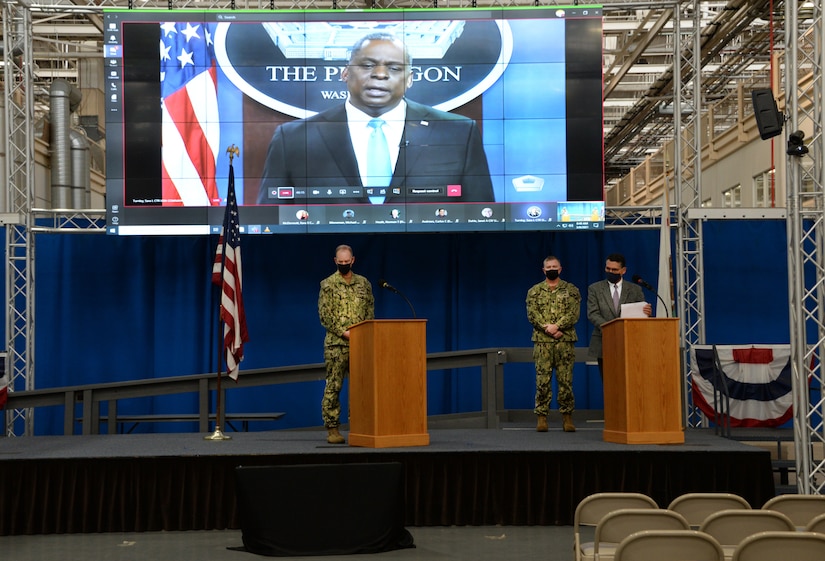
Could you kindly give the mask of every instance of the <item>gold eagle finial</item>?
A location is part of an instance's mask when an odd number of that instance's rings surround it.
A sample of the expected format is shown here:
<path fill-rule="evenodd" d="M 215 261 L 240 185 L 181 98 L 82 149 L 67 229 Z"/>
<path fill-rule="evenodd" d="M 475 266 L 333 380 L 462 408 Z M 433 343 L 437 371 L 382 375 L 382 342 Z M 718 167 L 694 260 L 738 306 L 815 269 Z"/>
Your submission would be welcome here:
<path fill-rule="evenodd" d="M 240 153 L 239 149 L 236 145 L 232 144 L 227 149 L 227 154 L 229 154 L 230 164 L 231 164 L 235 156 L 239 157 Z"/>

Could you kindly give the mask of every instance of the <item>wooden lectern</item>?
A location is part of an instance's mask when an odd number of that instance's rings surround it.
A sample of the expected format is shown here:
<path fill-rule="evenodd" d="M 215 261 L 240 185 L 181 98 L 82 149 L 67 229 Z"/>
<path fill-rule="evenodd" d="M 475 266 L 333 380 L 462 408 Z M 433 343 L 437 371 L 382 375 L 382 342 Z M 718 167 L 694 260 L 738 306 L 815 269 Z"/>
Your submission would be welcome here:
<path fill-rule="evenodd" d="M 603 441 L 628 444 L 664 444 L 684 442 L 684 431 L 682 427 L 679 346 L 679 327 L 677 318 L 619 318 L 603 325 L 604 412 L 605 420 Z"/>
<path fill-rule="evenodd" d="M 428 445 L 426 383 L 426 320 L 368 320 L 350 327 L 350 431 L 348 441 L 350 445 L 377 448 Z"/>

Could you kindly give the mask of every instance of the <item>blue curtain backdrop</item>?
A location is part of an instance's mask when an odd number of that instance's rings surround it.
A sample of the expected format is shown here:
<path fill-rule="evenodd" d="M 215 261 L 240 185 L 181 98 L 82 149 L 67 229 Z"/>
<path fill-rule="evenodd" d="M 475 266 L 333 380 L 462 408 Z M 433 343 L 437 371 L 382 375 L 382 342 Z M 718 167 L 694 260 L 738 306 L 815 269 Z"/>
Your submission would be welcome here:
<path fill-rule="evenodd" d="M 408 296 L 420 318 L 427 318 L 427 352 L 435 352 L 499 346 L 530 346 L 531 329 L 525 317 L 525 296 L 529 287 L 542 280 L 541 262 L 550 253 L 562 259 L 562 277 L 579 287 L 583 296 L 578 345 L 586 347 L 592 328 L 585 318 L 586 285 L 603 278 L 604 256 L 618 250 L 628 258 L 628 277 L 637 273 L 656 287 L 659 231 L 655 230 L 613 230 L 599 232 L 360 235 L 310 235 L 244 236 L 242 241 L 244 293 L 250 337 L 241 371 L 248 369 L 322 362 L 323 331 L 316 316 L 319 281 L 334 271 L 333 250 L 340 242 L 353 246 L 356 258 L 355 270 L 373 282 L 377 318 L 411 317 L 409 307 L 401 297 L 376 286 L 381 277 Z M 38 234 L 36 238 L 36 387 L 41 388 L 216 372 L 217 366 L 217 291 L 209 282 L 216 237 L 118 237 L 99 235 Z M 720 344 L 788 342 L 785 222 L 777 221 L 706 221 L 704 256 L 707 341 Z M 286 411 L 284 419 L 262 429 L 320 425 L 321 382 L 228 391 L 228 411 Z M 431 373 L 428 380 L 429 415 L 480 410 L 480 372 L 458 371 Z M 534 372 L 530 364 L 506 367 L 505 408 L 533 409 Z M 577 364 L 573 382 L 578 409 L 600 409 L 603 401 L 597 368 Z M 196 412 L 194 395 L 123 401 L 119 406 L 123 413 Z M 62 408 L 36 411 L 36 434 L 62 433 Z M 138 430 L 187 430 L 180 424 L 166 427 L 147 424 Z"/>

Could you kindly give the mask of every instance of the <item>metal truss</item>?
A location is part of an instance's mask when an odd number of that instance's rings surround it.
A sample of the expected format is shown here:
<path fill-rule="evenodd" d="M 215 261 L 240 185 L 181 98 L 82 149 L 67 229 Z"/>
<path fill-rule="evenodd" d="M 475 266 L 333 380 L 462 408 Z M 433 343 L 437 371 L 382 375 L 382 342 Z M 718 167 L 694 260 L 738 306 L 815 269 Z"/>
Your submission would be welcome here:
<path fill-rule="evenodd" d="M 808 154 L 788 155 L 786 171 L 787 190 L 788 281 L 789 286 L 791 362 L 794 403 L 794 420 L 797 485 L 800 493 L 821 495 L 825 486 L 823 411 L 825 407 L 821 391 L 825 380 L 822 362 L 825 351 L 825 244 L 825 182 L 823 178 L 825 159 L 825 115 L 823 106 L 825 54 L 821 2 L 811 2 L 812 18 L 810 28 L 801 19 L 796 4 L 788 2 L 785 9 L 786 24 L 785 35 L 786 50 L 784 83 L 787 114 L 786 138 L 796 131 L 804 130 Z"/>
<path fill-rule="evenodd" d="M 104 209 L 75 210 L 71 209 L 32 209 L 33 222 L 32 233 L 106 233 L 106 210 Z"/>
<path fill-rule="evenodd" d="M 701 174 L 701 128 L 702 104 L 700 18 L 697 2 L 684 2 L 674 12 L 674 77 L 673 96 L 674 110 L 674 155 L 673 159 L 677 238 L 676 247 L 676 298 L 680 323 L 680 339 L 683 345 L 684 384 L 686 389 L 685 411 L 686 427 L 699 426 L 703 420 L 698 408 L 693 404 L 689 370 L 689 354 L 692 346 L 705 343 L 702 237 L 702 222 L 692 216 L 690 211 L 701 206 L 700 178 Z M 688 18 L 692 18 L 691 33 L 682 33 L 682 22 Z M 683 46 L 683 38 L 688 40 Z"/>
<path fill-rule="evenodd" d="M 605 229 L 644 229 L 659 228 L 661 224 L 661 218 L 662 210 L 661 206 L 622 206 L 618 207 L 607 207 L 605 210 Z"/>
<path fill-rule="evenodd" d="M 32 30 L 31 14 L 28 8 L 20 3 L 4 2 L 2 6 L 3 27 L 5 115 L 5 133 L 8 140 L 4 171 L 7 181 L 4 221 L 6 232 L 5 242 L 6 256 L 6 307 L 7 371 L 10 375 L 9 391 L 16 389 L 34 390 L 34 260 L 30 226 L 34 178 L 33 95 L 31 88 L 33 81 L 31 50 Z M 32 434 L 31 409 L 6 411 L 5 431 L 8 435 L 21 434 Z"/>

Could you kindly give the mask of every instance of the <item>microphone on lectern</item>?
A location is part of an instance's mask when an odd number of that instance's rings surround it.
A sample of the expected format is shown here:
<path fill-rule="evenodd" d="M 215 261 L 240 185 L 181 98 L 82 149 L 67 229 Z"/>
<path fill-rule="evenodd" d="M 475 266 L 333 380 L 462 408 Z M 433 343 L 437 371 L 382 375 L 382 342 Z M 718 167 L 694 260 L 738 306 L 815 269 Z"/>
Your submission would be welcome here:
<path fill-rule="evenodd" d="M 669 317 L 668 306 L 662 298 L 654 287 L 643 279 L 640 275 L 634 274 L 632 277 L 632 281 L 637 284 L 653 292 L 662 303 L 665 310 L 666 316 Z"/>
<path fill-rule="evenodd" d="M 637 274 L 636 274 L 632 276 L 632 278 L 633 282 L 638 284 L 645 288 L 654 292 L 656 292 L 656 291 L 653 286 L 648 283 Z"/>
<path fill-rule="evenodd" d="M 378 283 L 380 288 L 386 289 L 390 291 L 395 293 L 399 293 L 399 291 L 394 287 L 390 285 L 387 281 L 383 279 L 379 279 Z"/>

